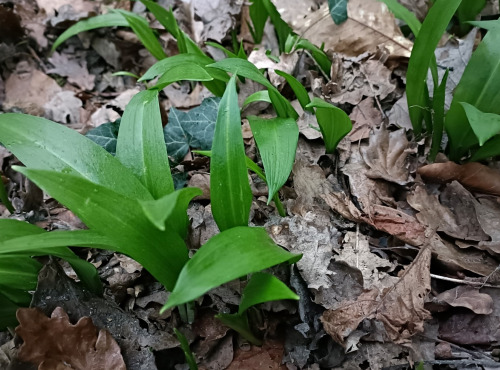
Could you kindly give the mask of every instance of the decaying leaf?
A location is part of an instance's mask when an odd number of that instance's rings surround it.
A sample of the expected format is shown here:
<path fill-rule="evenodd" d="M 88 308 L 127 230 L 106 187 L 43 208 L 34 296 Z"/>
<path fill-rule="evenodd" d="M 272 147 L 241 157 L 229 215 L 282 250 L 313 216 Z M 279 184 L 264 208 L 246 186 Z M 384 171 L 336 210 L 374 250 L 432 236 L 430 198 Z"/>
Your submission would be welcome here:
<path fill-rule="evenodd" d="M 411 265 L 404 270 L 398 282 L 381 292 L 375 289 L 362 293 L 355 302 L 347 302 L 343 307 L 336 310 L 329 310 L 324 313 L 321 319 L 325 329 L 334 339 L 343 344 L 345 339 L 359 324 L 363 320 L 367 318 L 376 319 L 382 322 L 387 333 L 392 341 L 396 343 L 409 343 L 412 336 L 423 331 L 424 320 L 430 318 L 430 314 L 424 307 L 424 301 L 430 290 L 430 272 L 431 250 L 427 247 L 423 247 Z"/>
<path fill-rule="evenodd" d="M 477 314 L 487 315 L 493 313 L 493 301 L 490 295 L 481 292 L 477 289 L 466 285 L 462 285 L 441 293 L 436 298 L 436 300 L 445 302 L 454 307 L 465 307 Z"/>
<path fill-rule="evenodd" d="M 335 25 L 329 15 L 328 3 L 323 4 L 318 11 L 312 13 L 304 18 L 301 29 L 296 32 L 318 46 L 325 42 L 325 50 L 329 49 L 352 56 L 356 56 L 368 51 L 374 55 L 380 48 L 387 50 L 390 57 L 395 58 L 402 57 L 409 58 L 412 46 L 411 42 L 405 38 L 397 25 L 393 15 L 383 3 L 373 0 L 349 0 L 348 5 L 348 19 L 340 25 Z"/>
<path fill-rule="evenodd" d="M 54 310 L 49 318 L 36 308 L 19 308 L 16 315 L 20 323 L 15 332 L 24 340 L 19 350 L 18 356 L 21 361 L 35 363 L 39 370 L 48 370 L 64 368 L 68 365 L 72 368 L 81 370 L 94 369 L 100 369 L 105 370 L 110 369 L 125 370 L 125 364 L 120 353 L 120 348 L 108 331 L 102 329 L 98 331 L 89 317 L 83 317 L 74 325 L 69 322 L 69 316 L 59 307 Z"/>
<path fill-rule="evenodd" d="M 347 137 L 353 142 L 368 138 L 372 129 L 381 125 L 382 123 L 382 115 L 379 110 L 375 108 L 373 98 L 370 97 L 363 100 L 356 106 L 354 108 L 352 112 L 349 116 L 353 123 L 353 128 Z"/>
<path fill-rule="evenodd" d="M 500 196 L 500 171 L 490 168 L 482 164 L 475 162 L 468 163 L 460 165 L 450 161 L 443 163 L 435 163 L 424 166 L 418 169 L 418 173 L 426 180 L 432 182 L 444 183 L 456 180 L 462 184 L 466 188 L 479 192 Z"/>
<path fill-rule="evenodd" d="M 283 343 L 276 340 L 271 340 L 267 339 L 262 347 L 252 346 L 249 350 L 241 349 L 236 351 L 233 362 L 226 370 L 255 369 L 283 370 L 288 368 L 284 365 L 281 365 L 284 351 Z"/>
<path fill-rule="evenodd" d="M 68 82 L 76 85 L 82 89 L 91 91 L 94 87 L 95 75 L 88 74 L 87 63 L 84 59 L 80 60 L 76 59 L 69 59 L 67 54 L 59 54 L 58 52 L 54 52 L 49 61 L 54 67 L 48 70 L 47 73 L 58 74 L 59 76 L 68 77 Z"/>
<path fill-rule="evenodd" d="M 401 185 L 405 185 L 412 181 L 411 175 L 412 163 L 409 155 L 416 152 L 416 148 L 411 148 L 406 136 L 405 129 L 400 129 L 391 133 L 384 124 L 379 129 L 375 129 L 370 136 L 369 145 L 366 147 L 361 147 L 361 151 L 364 160 L 370 169 L 366 174 L 367 177 L 374 179 L 381 179 Z"/>

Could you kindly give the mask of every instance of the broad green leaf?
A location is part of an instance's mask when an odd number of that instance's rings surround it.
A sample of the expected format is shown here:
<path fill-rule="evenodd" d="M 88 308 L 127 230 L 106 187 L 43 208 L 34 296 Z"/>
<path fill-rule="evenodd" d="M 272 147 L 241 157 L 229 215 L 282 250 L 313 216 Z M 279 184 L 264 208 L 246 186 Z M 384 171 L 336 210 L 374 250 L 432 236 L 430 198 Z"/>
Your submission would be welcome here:
<path fill-rule="evenodd" d="M 347 20 L 348 16 L 347 11 L 347 4 L 348 0 L 328 0 L 328 4 L 331 18 L 333 19 L 334 23 L 338 25 L 342 23 Z"/>
<path fill-rule="evenodd" d="M 313 108 L 307 108 L 306 106 L 310 103 L 310 99 L 306 89 L 296 78 L 289 74 L 279 70 L 275 70 L 275 73 L 284 78 L 291 87 L 303 109 L 312 112 L 314 111 Z"/>
<path fill-rule="evenodd" d="M 249 24 L 249 28 L 251 32 L 255 44 L 260 44 L 262 40 L 264 33 L 264 28 L 269 15 L 267 12 L 262 0 L 252 0 L 252 4 L 249 8 L 250 17 L 252 22 L 252 25 Z"/>
<path fill-rule="evenodd" d="M 285 44 L 288 36 L 294 32 L 289 25 L 282 19 L 280 14 L 271 0 L 261 0 L 262 4 L 269 16 L 277 34 L 280 52 L 283 52 L 285 49 Z"/>
<path fill-rule="evenodd" d="M 213 77 L 207 73 L 205 69 L 197 64 L 192 62 L 187 62 L 180 65 L 175 66 L 171 68 L 162 75 L 156 84 L 156 85 L 151 88 L 160 90 L 171 84 L 171 83 L 183 80 L 200 81 L 209 81 L 213 80 Z"/>
<path fill-rule="evenodd" d="M 184 242 L 177 232 L 167 225 L 166 230 L 162 232 L 152 224 L 144 213 L 138 200 L 128 198 L 110 189 L 96 184 L 77 176 L 50 171 L 28 169 L 15 166 L 16 170 L 24 174 L 53 197 L 70 209 L 92 230 L 104 236 L 110 244 L 108 248 L 126 254 L 140 263 L 159 281 L 170 291 L 173 287 L 178 275 L 188 257 L 188 252 Z"/>
<path fill-rule="evenodd" d="M 457 10 L 457 14 L 460 24 L 459 24 L 461 36 L 465 35 L 469 32 L 472 27 L 470 24 L 467 24 L 467 21 L 474 21 L 477 15 L 479 14 L 486 4 L 486 0 L 463 0 Z"/>
<path fill-rule="evenodd" d="M 294 263 L 301 258 L 301 255 L 296 255 L 286 251 L 275 244 L 263 228 L 254 228 L 246 227 L 235 227 L 224 231 L 211 238 L 206 244 L 201 247 L 183 268 L 174 289 L 162 311 L 175 306 L 194 300 L 215 287 L 248 274 L 256 272 L 284 262 Z"/>
<path fill-rule="evenodd" d="M 169 156 L 173 158 L 176 163 L 181 162 L 188 152 L 190 147 L 205 150 L 211 150 L 214 135 L 215 123 L 217 119 L 217 114 L 219 106 L 220 98 L 205 98 L 201 105 L 186 112 L 180 111 L 173 107 L 171 109 L 168 116 L 169 123 L 164 127 L 164 137 Z"/>
<path fill-rule="evenodd" d="M 186 337 L 180 331 L 175 328 L 174 327 L 174 332 L 180 344 L 181 348 L 183 351 L 185 356 L 186 362 L 189 366 L 189 370 L 198 370 L 198 367 L 194 356 L 189 346 L 189 343 Z"/>
<path fill-rule="evenodd" d="M 129 26 L 129 24 L 123 15 L 118 13 L 111 12 L 106 14 L 96 16 L 79 22 L 70 27 L 57 38 L 52 47 L 52 51 L 56 50 L 62 43 L 71 37 L 76 35 L 79 33 L 99 28 L 120 26 L 127 27 Z"/>
<path fill-rule="evenodd" d="M 482 146 L 491 138 L 496 135 L 500 134 L 500 115 L 498 114 L 486 113 L 481 111 L 475 107 L 470 104 L 463 102 L 461 102 L 467 116 L 470 125 L 476 136 L 479 141 L 479 145 Z"/>
<path fill-rule="evenodd" d="M 19 307 L 0 292 L 0 330 L 3 330 L 9 326 L 14 327 L 18 325 L 18 322 L 15 315 L 16 312 Z"/>
<path fill-rule="evenodd" d="M 232 58 L 238 58 L 238 55 L 232 52 L 220 44 L 219 43 L 207 41 L 206 44 L 222 51 L 226 54 L 227 57 Z M 245 59 L 247 58 L 242 58 Z"/>
<path fill-rule="evenodd" d="M 259 272 L 253 274 L 243 292 L 241 302 L 239 306 L 238 314 L 243 314 L 249 307 L 266 302 L 287 299 L 299 300 L 299 296 L 289 289 L 286 284 L 270 274 Z"/>
<path fill-rule="evenodd" d="M 10 254 L 2 254 L 0 262 L 0 292 L 8 296 L 8 298 L 16 303 L 20 303 L 15 296 L 24 297 L 29 290 L 33 290 L 36 286 L 38 274 L 42 264 L 32 258 L 28 255 Z"/>
<path fill-rule="evenodd" d="M 409 27 L 415 36 L 418 36 L 421 26 L 421 24 L 417 17 L 409 10 L 404 6 L 400 4 L 397 0 L 378 0 L 386 4 L 390 11 L 393 13 L 395 17 L 404 21 Z"/>
<path fill-rule="evenodd" d="M 293 108 L 288 100 L 282 96 L 277 89 L 274 88 L 269 90 L 269 97 L 278 116 L 282 118 L 291 118 L 295 120 L 298 119 L 298 115 L 294 108 Z"/>
<path fill-rule="evenodd" d="M 213 63 L 213 60 L 209 57 L 196 54 L 179 54 L 164 59 L 159 61 L 149 68 L 143 76 L 139 80 L 139 82 L 150 80 L 156 77 L 161 75 L 170 69 L 174 67 L 188 63 L 195 63 L 203 67 Z M 226 76 L 227 80 L 227 74 L 221 74 Z"/>
<path fill-rule="evenodd" d="M 215 316 L 218 319 L 225 325 L 241 334 L 244 338 L 254 345 L 261 346 L 262 344 L 262 340 L 256 337 L 250 327 L 248 320 L 248 315 L 246 314 L 241 315 L 237 314 L 229 314 L 221 313 Z"/>
<path fill-rule="evenodd" d="M 163 137 L 163 132 L 158 95 L 158 91 L 146 90 L 135 95 L 126 107 L 121 121 L 116 150 L 116 158 L 133 172 L 156 199 L 172 192 L 174 188 Z"/>
<path fill-rule="evenodd" d="M 444 129 L 445 105 L 446 86 L 448 77 L 449 70 L 447 69 L 439 85 L 435 85 L 432 104 L 433 104 L 433 127 L 431 149 L 429 155 L 429 160 L 433 162 L 438 154 L 440 148 Z"/>
<path fill-rule="evenodd" d="M 437 0 L 429 11 L 424 21 L 415 41 L 409 62 L 407 76 L 407 98 L 410 117 L 414 131 L 417 136 L 421 135 L 423 128 L 422 122 L 424 115 L 424 110 L 429 108 L 428 94 L 426 96 L 426 79 L 428 70 L 434 57 L 434 51 L 439 41 L 461 1 L 462 0 Z"/>
<path fill-rule="evenodd" d="M 254 93 L 247 97 L 243 104 L 243 108 L 244 107 L 252 103 L 261 101 L 266 102 L 271 104 L 271 100 L 269 96 L 269 91 L 267 90 L 262 90 Z"/>
<path fill-rule="evenodd" d="M 8 195 L 5 186 L 1 180 L 1 177 L 0 180 L 0 202 L 2 202 L 8 210 L 10 213 L 14 213 L 15 210 L 14 209 L 12 205 L 12 204 L 8 198 Z"/>
<path fill-rule="evenodd" d="M 498 20 L 487 26 L 491 27 L 473 54 L 465 69 L 461 79 L 455 90 L 453 99 L 445 120 L 445 126 L 449 139 L 449 154 L 451 160 L 460 160 L 472 146 L 477 145 L 478 141 L 473 132 L 461 103 L 465 102 L 484 112 L 495 114 L 500 114 L 500 94 L 498 94 L 498 86 L 500 86 L 500 20 Z"/>
<path fill-rule="evenodd" d="M 11 219 L 0 219 L 0 242 L 15 238 L 22 236 L 39 234 L 45 232 L 45 230 L 41 228 L 31 224 L 17 220 Z M 0 253 L 2 253 L 1 249 Z"/>
<path fill-rule="evenodd" d="M 116 150 L 116 146 L 117 140 L 121 119 L 121 118 L 113 122 L 108 122 L 101 125 L 88 131 L 85 136 L 97 144 L 102 147 L 111 154 L 115 156 Z"/>
<path fill-rule="evenodd" d="M 210 187 L 212 211 L 216 222 L 221 231 L 237 226 L 247 226 L 249 219 L 249 214 L 252 201 L 252 194 L 249 183 L 245 160 L 245 152 L 241 128 L 241 120 L 235 81 L 236 75 L 233 75 L 220 102 L 215 129 L 212 151 L 212 157 L 210 167 Z"/>
<path fill-rule="evenodd" d="M 329 153 L 333 153 L 341 139 L 347 135 L 352 130 L 352 123 L 348 115 L 343 110 L 328 103 L 319 98 L 315 97 L 308 106 L 316 108 L 316 115 L 319 126 L 325 142 L 326 152 Z"/>
<path fill-rule="evenodd" d="M 59 171 L 69 174 L 77 175 L 97 184 L 110 188 L 119 193 L 129 197 L 144 200 L 152 199 L 151 195 L 134 174 L 124 166 L 115 158 L 100 146 L 73 130 L 64 126 L 42 118 L 28 115 L 7 113 L 0 115 L 0 141 L 25 165 L 30 168 Z"/>
<path fill-rule="evenodd" d="M 173 229 L 184 239 L 187 237 L 189 222 L 187 211 L 188 205 L 195 196 L 203 194 L 201 190 L 197 188 L 185 188 L 169 194 L 157 200 L 140 202 L 145 214 L 148 218 L 156 227 L 162 231 L 165 231 L 167 226 L 169 226 Z"/>
<path fill-rule="evenodd" d="M 123 16 L 127 21 L 130 26 L 141 42 L 146 48 L 156 59 L 161 60 L 167 57 L 160 43 L 156 37 L 147 20 L 137 14 L 120 9 L 115 9 L 112 11 L 117 12 Z"/>
<path fill-rule="evenodd" d="M 265 119 L 254 116 L 249 116 L 248 119 L 256 142 L 262 159 L 266 175 L 269 190 L 268 205 L 276 193 L 283 185 L 287 180 L 291 172 L 295 159 L 295 155 L 299 134 L 299 129 L 294 119 L 290 118 L 283 118 Z"/>
<path fill-rule="evenodd" d="M 479 161 L 498 156 L 500 155 L 500 135 L 498 135 L 489 140 L 474 153 L 469 161 Z"/>
<path fill-rule="evenodd" d="M 295 34 L 290 34 L 286 40 L 285 49 L 288 54 L 298 49 L 302 49 L 306 50 L 310 53 L 312 57 L 327 77 L 330 73 L 331 67 L 331 62 L 329 58 L 324 51 L 320 49 L 316 46 L 307 40 L 301 38 Z"/>

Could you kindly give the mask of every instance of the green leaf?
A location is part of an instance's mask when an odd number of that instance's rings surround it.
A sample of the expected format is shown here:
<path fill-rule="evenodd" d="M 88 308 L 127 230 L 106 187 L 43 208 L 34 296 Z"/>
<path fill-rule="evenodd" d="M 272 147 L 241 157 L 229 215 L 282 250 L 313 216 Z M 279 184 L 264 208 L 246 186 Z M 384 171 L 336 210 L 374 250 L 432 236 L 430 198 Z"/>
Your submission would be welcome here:
<path fill-rule="evenodd" d="M 329 58 L 324 51 L 320 49 L 309 41 L 305 39 L 300 38 L 295 45 L 295 49 L 302 49 L 306 50 L 310 52 L 313 58 L 326 75 L 329 76 L 331 72 L 331 62 Z"/>
<path fill-rule="evenodd" d="M 254 93 L 247 97 L 243 104 L 243 107 L 255 102 L 263 101 L 268 103 L 271 104 L 271 100 L 269 96 L 269 91 L 267 90 L 262 90 Z"/>
<path fill-rule="evenodd" d="M 18 325 L 18 322 L 16 318 L 15 314 L 19 306 L 15 304 L 0 292 L 0 330 L 3 330 L 9 326 L 14 327 Z"/>
<path fill-rule="evenodd" d="M 310 98 L 305 88 L 296 78 L 289 74 L 279 70 L 275 70 L 275 73 L 284 78 L 291 87 L 303 109 L 308 111 L 313 112 L 313 108 L 309 108 L 305 107 L 310 103 Z"/>
<path fill-rule="evenodd" d="M 498 114 L 486 113 L 481 111 L 475 107 L 470 104 L 463 102 L 459 103 L 463 106 L 471 127 L 479 141 L 479 145 L 482 146 L 491 138 L 496 135 L 500 133 L 500 115 Z"/>
<path fill-rule="evenodd" d="M 500 155 L 500 136 L 496 136 L 489 140 L 482 146 L 476 151 L 470 159 L 470 161 L 479 161 L 498 156 Z"/>
<path fill-rule="evenodd" d="M 328 103 L 319 98 L 315 97 L 308 106 L 316 108 L 316 115 L 319 126 L 325 142 L 326 153 L 333 153 L 341 139 L 347 135 L 352 130 L 352 123 L 348 115 L 343 110 Z"/>
<path fill-rule="evenodd" d="M 190 370 L 198 370 L 198 365 L 197 367 L 196 361 L 192 352 L 189 346 L 189 344 L 186 338 L 180 331 L 175 328 L 174 327 L 174 332 L 177 338 L 184 353 L 186 360 L 186 362 L 189 366 Z"/>
<path fill-rule="evenodd" d="M 386 4 L 390 11 L 393 13 L 395 17 L 404 21 L 409 27 L 415 36 L 418 36 L 421 26 L 421 24 L 417 17 L 409 10 L 404 6 L 400 4 L 397 0 L 378 0 Z"/>
<path fill-rule="evenodd" d="M 15 238 L 22 236 L 31 235 L 36 235 L 45 232 L 45 230 L 29 223 L 11 219 L 0 219 L 0 242 Z M 2 253 L 1 249 L 0 253 Z"/>
<path fill-rule="evenodd" d="M 108 188 L 98 185 L 80 177 L 68 174 L 55 172 L 22 168 L 15 166 L 16 170 L 24 174 L 53 197 L 70 209 L 92 230 L 107 238 L 108 248 L 126 254 L 140 263 L 159 281 L 170 291 L 173 287 L 178 275 L 188 257 L 188 252 L 184 242 L 177 232 L 167 225 L 165 231 L 160 230 L 152 224 L 144 213 L 138 200 L 128 198 Z"/>
<path fill-rule="evenodd" d="M 299 134 L 299 129 L 294 119 L 290 118 L 283 118 L 265 119 L 254 116 L 249 116 L 248 119 L 264 165 L 269 190 L 268 205 L 276 193 L 283 185 L 287 180 L 291 172 L 295 159 L 295 155 Z"/>
<path fill-rule="evenodd" d="M 248 224 L 250 208 L 252 201 L 252 194 L 248 180 L 248 176 L 245 161 L 245 152 L 241 128 L 241 120 L 236 89 L 235 75 L 233 75 L 220 102 L 215 129 L 212 151 L 212 157 L 210 167 L 210 186 L 212 211 L 216 222 L 221 231 L 237 226 L 244 226 Z"/>
<path fill-rule="evenodd" d="M 232 58 L 238 58 L 238 55 L 232 52 L 220 44 L 219 43 L 207 41 L 206 44 L 222 51 L 226 54 L 227 57 Z M 242 58 L 245 59 L 247 58 Z"/>
<path fill-rule="evenodd" d="M 424 110 L 429 108 L 429 100 L 426 91 L 426 79 L 428 70 L 434 57 L 434 51 L 439 41 L 461 1 L 462 0 L 437 0 L 429 11 L 427 16 L 423 23 L 414 45 L 409 62 L 407 76 L 407 98 L 410 117 L 415 134 L 419 136 L 423 130 L 422 122 L 424 115 Z"/>
<path fill-rule="evenodd" d="M 498 94 L 498 86 L 500 86 L 500 20 L 496 20 L 495 24 L 491 24 L 491 28 L 477 48 L 466 67 L 461 79 L 455 90 L 453 99 L 445 120 L 445 126 L 449 139 L 449 155 L 451 160 L 460 160 L 472 146 L 477 145 L 478 141 L 473 132 L 461 103 L 464 102 L 472 105 L 481 111 L 500 115 L 500 94 Z"/>
<path fill-rule="evenodd" d="M 236 227 L 224 231 L 210 239 L 206 244 L 201 247 L 183 268 L 175 287 L 162 311 L 175 306 L 194 300 L 215 287 L 245 275 L 259 271 L 284 262 L 294 263 L 301 258 L 301 255 L 294 255 L 277 246 L 267 234 L 264 228 Z"/>
<path fill-rule="evenodd" d="M 431 149 L 429 155 L 429 160 L 433 162 L 435 159 L 441 146 L 442 137 L 443 133 L 445 112 L 444 113 L 445 103 L 446 87 L 448 76 L 449 70 L 447 69 L 442 79 L 440 84 L 435 86 L 434 91 L 432 105 L 433 103 L 433 127 Z"/>
<path fill-rule="evenodd" d="M 137 14 L 120 9 L 114 9 L 113 11 L 118 13 L 122 15 L 127 21 L 130 26 L 141 42 L 146 48 L 156 59 L 161 60 L 167 57 L 161 45 L 156 37 L 147 20 Z"/>
<path fill-rule="evenodd" d="M 213 60 L 209 57 L 196 54 L 179 54 L 164 59 L 159 61 L 149 68 L 143 76 L 139 80 L 139 82 L 150 80 L 164 73 L 174 67 L 188 63 L 195 63 L 202 67 L 213 63 Z"/>
<path fill-rule="evenodd" d="M 54 43 L 52 47 L 52 51 L 56 50 L 62 43 L 71 37 L 76 35 L 79 33 L 99 28 L 120 26 L 127 27 L 130 25 L 122 14 L 111 12 L 106 14 L 96 16 L 79 22 L 69 28 L 58 37 Z"/>
<path fill-rule="evenodd" d="M 146 90 L 135 95 L 126 107 L 121 122 L 116 151 L 116 158 L 133 172 L 156 199 L 172 192 L 174 188 L 163 137 L 163 132 L 158 95 L 158 91 Z"/>
<path fill-rule="evenodd" d="M 248 315 L 246 314 L 241 315 L 237 314 L 229 314 L 221 313 L 215 316 L 218 319 L 225 325 L 241 334 L 244 338 L 254 345 L 261 346 L 263 341 L 256 337 L 250 327 L 248 320 Z"/>
<path fill-rule="evenodd" d="M 347 20 L 348 16 L 347 11 L 347 4 L 348 0 L 328 0 L 328 4 L 331 18 L 333 19 L 334 23 L 338 25 L 342 23 Z"/>
<path fill-rule="evenodd" d="M 188 205 L 195 196 L 203 194 L 201 190 L 197 188 L 183 188 L 185 189 L 178 190 L 157 200 L 140 202 L 145 214 L 148 218 L 159 230 L 164 231 L 169 226 L 173 229 L 184 239 L 187 237 L 189 222 L 187 211 Z"/>
<path fill-rule="evenodd" d="M 209 81 L 213 80 L 213 77 L 207 73 L 205 69 L 197 64 L 192 62 L 187 62 L 180 65 L 175 66 L 171 68 L 162 75 L 155 86 L 151 88 L 160 90 L 171 84 L 171 83 L 183 80 L 198 81 Z"/>
<path fill-rule="evenodd" d="M 459 23 L 461 35 L 465 35 L 469 32 L 472 27 L 471 25 L 466 23 L 468 21 L 474 21 L 476 17 L 486 5 L 486 0 L 463 0 L 457 10 L 457 14 L 460 24 Z"/>
<path fill-rule="evenodd" d="M 108 122 L 101 125 L 88 131 L 85 136 L 97 144 L 102 147 L 111 154 L 115 155 L 116 151 L 116 147 L 118 134 L 121 120 L 121 118 L 113 122 Z"/>
<path fill-rule="evenodd" d="M 255 44 L 260 44 L 262 40 L 264 33 L 264 29 L 266 22 L 270 15 L 267 12 L 262 0 L 252 0 L 252 3 L 249 9 L 250 16 L 252 23 L 253 27 L 249 27 Z"/>
<path fill-rule="evenodd" d="M 169 122 L 164 129 L 164 138 L 168 150 L 169 156 L 173 157 L 175 163 L 180 163 L 188 152 L 190 147 L 205 150 L 211 150 L 214 135 L 215 123 L 219 106 L 220 98 L 205 98 L 200 106 L 193 108 L 186 112 L 180 111 L 173 107 L 170 110 L 168 117 Z"/>
<path fill-rule="evenodd" d="M 124 76 L 131 77 L 137 79 L 141 78 L 137 75 L 131 72 L 125 71 L 117 71 L 112 74 L 112 76 Z"/>
<path fill-rule="evenodd" d="M 289 289 L 287 285 L 272 275 L 266 273 L 258 272 L 253 274 L 244 290 L 238 312 L 241 316 L 249 307 L 266 302 L 287 299 L 299 300 L 299 296 Z"/>
<path fill-rule="evenodd" d="M 7 113 L 0 115 L 0 141 L 25 165 L 30 168 L 58 171 L 79 176 L 97 184 L 110 188 L 119 193 L 129 197 L 145 200 L 152 199 L 151 193 L 141 184 L 138 178 L 115 158 L 100 146 L 75 131 L 64 126 L 42 118 L 28 115 Z"/>
<path fill-rule="evenodd" d="M 271 19 L 271 21 L 275 28 L 276 33 L 278 37 L 278 40 L 280 52 L 283 52 L 285 49 L 285 44 L 288 36 L 294 32 L 289 25 L 282 19 L 280 14 L 271 0 L 261 0 L 263 6 Z"/>

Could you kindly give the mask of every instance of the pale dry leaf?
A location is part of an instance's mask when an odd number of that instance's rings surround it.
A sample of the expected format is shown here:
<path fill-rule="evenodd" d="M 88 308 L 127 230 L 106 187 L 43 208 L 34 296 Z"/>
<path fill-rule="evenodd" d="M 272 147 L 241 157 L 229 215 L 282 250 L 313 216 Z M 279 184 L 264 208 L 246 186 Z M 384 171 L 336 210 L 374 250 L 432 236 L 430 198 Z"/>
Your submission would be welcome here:
<path fill-rule="evenodd" d="M 68 82 L 76 85 L 82 89 L 92 91 L 94 88 L 95 75 L 90 74 L 87 68 L 87 63 L 85 59 L 69 58 L 67 54 L 61 54 L 55 51 L 48 60 L 54 67 L 46 71 L 47 73 L 56 74 L 63 77 L 68 77 Z"/>
<path fill-rule="evenodd" d="M 188 187 L 194 187 L 198 188 L 202 190 L 203 194 L 195 197 L 194 200 L 209 200 L 210 198 L 210 175 L 205 173 L 196 173 L 191 176 L 191 177 L 188 182 Z"/>
<path fill-rule="evenodd" d="M 473 287 L 465 285 L 462 285 L 445 291 L 436 296 L 436 300 L 445 302 L 454 307 L 465 307 L 477 314 L 486 315 L 493 313 L 493 301 L 491 296 L 481 292 L 477 289 Z"/>
<path fill-rule="evenodd" d="M 202 40 L 206 40 L 210 39 L 215 41 L 221 43 L 223 38 L 227 35 L 228 31 L 233 28 L 236 22 L 235 16 L 240 14 L 243 2 L 234 0 L 193 0 L 192 3 L 194 9 L 194 13 L 201 19 L 204 25 L 202 35 Z"/>
<path fill-rule="evenodd" d="M 110 369 L 125 370 L 125 364 L 120 353 L 120 348 L 108 331 L 103 329 L 99 330 L 95 327 L 89 317 L 83 317 L 74 325 L 69 322 L 68 316 L 61 307 L 57 307 L 49 318 L 36 308 L 19 308 L 16 314 L 20 324 L 15 331 L 24 341 L 19 350 L 18 356 L 21 361 L 30 362 L 36 364 L 39 370 L 50 370 L 67 363 L 72 369 L 85 370 L 89 369 L 104 370 Z"/>
<path fill-rule="evenodd" d="M 408 131 L 413 129 L 409 115 L 408 105 L 407 100 L 406 92 L 404 92 L 403 96 L 398 100 L 396 102 L 387 114 L 388 119 L 390 125 L 394 125 L 397 127 L 403 128 Z"/>
<path fill-rule="evenodd" d="M 309 140 L 313 140 L 321 138 L 322 136 L 321 132 L 317 129 L 319 126 L 317 122 L 316 115 L 306 111 L 298 118 L 297 122 L 297 126 L 298 124 L 300 134 Z"/>
<path fill-rule="evenodd" d="M 354 108 L 352 112 L 349 116 L 352 120 L 353 126 L 352 130 L 348 135 L 349 141 L 354 142 L 368 138 L 372 129 L 381 125 L 383 120 L 382 114 L 380 112 L 374 105 L 374 98 L 369 97 L 364 99 L 356 106 Z"/>
<path fill-rule="evenodd" d="M 81 121 L 80 117 L 83 103 L 80 99 L 75 96 L 74 92 L 67 90 L 56 93 L 44 106 L 45 112 L 45 117 L 53 121 L 68 124 L 79 124 Z"/>
<path fill-rule="evenodd" d="M 290 54 L 286 54 L 284 53 L 279 56 L 279 62 L 277 63 L 269 58 L 266 54 L 265 49 L 261 48 L 252 51 L 248 57 L 248 61 L 252 62 L 258 69 L 265 69 L 268 71 L 268 75 L 269 79 L 274 86 L 281 89 L 282 85 L 285 83 L 285 79 L 274 72 L 275 70 L 279 70 L 289 74 L 293 74 L 293 72 L 299 59 L 299 53 L 295 52 Z"/>
<path fill-rule="evenodd" d="M 491 240 L 487 241 L 482 241 L 479 243 L 479 247 L 483 247 L 493 253 L 500 254 L 500 203 L 494 199 L 486 198 L 479 198 L 474 204 L 477 217 L 479 223 L 484 232 L 489 235 Z"/>
<path fill-rule="evenodd" d="M 435 163 L 420 167 L 417 172 L 426 180 L 432 182 L 444 183 L 456 180 L 462 184 L 466 188 L 479 192 L 500 196 L 500 171 L 490 168 L 482 164 L 475 162 L 468 163 L 460 165 L 450 161 L 443 163 Z"/>
<path fill-rule="evenodd" d="M 401 129 L 390 132 L 384 124 L 379 128 L 374 130 L 370 136 L 369 145 L 361 147 L 361 151 L 364 161 L 371 168 L 366 174 L 366 176 L 373 179 L 381 179 L 401 185 L 406 185 L 413 181 L 411 171 L 414 161 L 410 155 L 416 153 L 416 148 L 411 148 L 406 136 L 405 130 Z"/>
<path fill-rule="evenodd" d="M 343 53 L 352 56 L 356 56 L 366 52 L 374 54 L 380 49 L 386 49 L 390 58 L 409 58 L 413 43 L 406 39 L 397 25 L 394 16 L 383 3 L 375 0 L 349 0 L 348 5 L 348 19 L 340 25 L 335 25 L 329 14 L 328 4 L 324 3 L 319 10 L 307 15 L 303 21 L 303 26 L 296 32 L 318 46 L 325 42 L 325 49 Z"/>

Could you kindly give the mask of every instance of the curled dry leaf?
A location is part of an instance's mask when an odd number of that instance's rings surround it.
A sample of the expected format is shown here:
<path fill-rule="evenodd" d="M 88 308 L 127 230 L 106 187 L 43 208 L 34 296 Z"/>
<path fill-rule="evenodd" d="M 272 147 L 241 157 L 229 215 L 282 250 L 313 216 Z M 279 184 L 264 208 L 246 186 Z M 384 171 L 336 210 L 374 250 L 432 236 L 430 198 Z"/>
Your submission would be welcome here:
<path fill-rule="evenodd" d="M 491 296 L 487 294 L 478 292 L 479 290 L 470 286 L 462 285 L 441 293 L 435 298 L 439 301 L 443 301 L 454 307 L 465 307 L 477 314 L 487 315 L 493 313 L 493 301 Z"/>
<path fill-rule="evenodd" d="M 329 15 L 328 3 L 324 3 L 319 10 L 304 17 L 301 28 L 296 32 L 316 45 L 325 44 L 325 50 L 329 49 L 349 55 L 356 56 L 365 52 L 376 53 L 379 48 L 385 49 L 391 58 L 409 58 L 411 52 L 412 44 L 409 40 L 405 38 L 398 26 L 392 13 L 388 11 L 386 5 L 376 0 L 349 0 L 348 5 L 348 19 L 340 25 L 335 25 Z"/>
<path fill-rule="evenodd" d="M 340 343 L 344 344 L 344 338 L 356 328 L 363 319 L 376 319 L 382 322 L 387 333 L 392 341 L 400 344 L 409 343 L 412 336 L 423 331 L 424 320 L 430 318 L 430 314 L 424 307 L 424 301 L 430 290 L 430 274 L 431 250 L 427 247 L 423 247 L 412 264 L 405 269 L 400 279 L 391 287 L 386 289 L 380 293 L 376 289 L 362 293 L 355 302 L 350 302 L 336 310 L 329 310 L 324 313 L 321 320 L 327 333 Z"/>
<path fill-rule="evenodd" d="M 426 180 L 432 182 L 444 183 L 456 180 L 462 184 L 466 188 L 479 192 L 500 196 L 500 172 L 479 163 L 467 163 L 463 165 L 459 165 L 450 161 L 451 162 L 429 164 L 418 169 L 418 173 Z"/>
<path fill-rule="evenodd" d="M 381 125 L 382 121 L 382 115 L 379 110 L 374 107 L 374 98 L 370 97 L 361 101 L 353 110 L 349 117 L 350 117 L 353 122 L 353 128 L 348 135 L 349 140 L 353 142 L 368 138 L 372 129 Z"/>
<path fill-rule="evenodd" d="M 54 310 L 49 318 L 36 308 L 19 308 L 16 315 L 20 323 L 16 330 L 16 334 L 20 336 L 24 341 L 19 350 L 18 356 L 19 360 L 36 364 L 39 370 L 52 370 L 68 365 L 73 369 L 86 370 L 90 369 L 99 370 L 106 370 L 110 369 L 125 370 L 125 364 L 120 353 L 120 348 L 109 332 L 103 329 L 99 330 L 95 327 L 89 317 L 83 317 L 73 326 L 69 321 L 69 316 L 59 307 Z"/>

